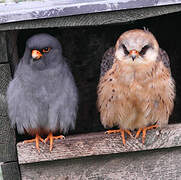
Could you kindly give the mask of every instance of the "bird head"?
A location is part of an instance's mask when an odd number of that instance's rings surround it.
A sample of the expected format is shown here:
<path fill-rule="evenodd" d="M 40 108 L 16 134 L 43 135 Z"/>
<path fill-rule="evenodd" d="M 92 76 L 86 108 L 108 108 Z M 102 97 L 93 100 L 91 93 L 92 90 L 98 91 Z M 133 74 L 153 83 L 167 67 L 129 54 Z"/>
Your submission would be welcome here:
<path fill-rule="evenodd" d="M 141 63 L 144 64 L 154 61 L 156 61 L 159 54 L 159 46 L 155 38 L 152 33 L 146 30 L 136 29 L 128 31 L 127 31 L 121 35 L 117 41 L 115 48 L 116 49 L 115 54 L 116 59 L 121 61 L 127 64 L 132 64 L 136 65 Z"/>
<path fill-rule="evenodd" d="M 62 59 L 62 49 L 60 44 L 58 40 L 54 37 L 48 34 L 36 34 L 28 39 L 26 43 L 26 47 L 25 52 L 23 58 L 25 62 L 29 64 L 32 68 L 39 70 L 43 70 L 47 68 L 56 67 L 57 65 L 57 64 L 61 63 Z"/>

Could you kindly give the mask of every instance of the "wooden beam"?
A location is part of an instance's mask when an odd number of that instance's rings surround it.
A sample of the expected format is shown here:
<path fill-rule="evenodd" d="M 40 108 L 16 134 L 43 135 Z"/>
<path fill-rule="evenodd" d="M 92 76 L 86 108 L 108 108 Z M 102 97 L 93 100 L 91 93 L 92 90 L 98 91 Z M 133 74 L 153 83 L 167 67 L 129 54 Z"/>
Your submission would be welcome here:
<path fill-rule="evenodd" d="M 11 128 L 8 116 L 7 110 L 6 93 L 9 82 L 11 79 L 11 75 L 10 66 L 8 62 L 7 48 L 6 43 L 6 36 L 5 38 L 6 33 L 0 33 L 0 175 L 0 179 L 7 180 L 18 180 L 20 179 L 19 168 L 17 161 L 16 144 L 15 146 L 16 140 L 15 135 L 15 131 Z"/>
<path fill-rule="evenodd" d="M 7 54 L 7 46 L 6 37 L 6 33 L 4 32 L 0 32 L 0 63 L 3 63 L 8 61 Z"/>
<path fill-rule="evenodd" d="M 15 138 L 15 134 L 14 130 L 10 127 L 10 123 L 8 118 L 7 111 L 6 92 L 8 84 L 11 78 L 11 74 L 10 71 L 9 64 L 0 64 L 0 162 L 16 161 L 17 159 L 16 152 L 16 148 L 15 144 L 16 140 Z"/>
<path fill-rule="evenodd" d="M 26 21 L 34 19 L 52 18 L 55 17 L 67 16 L 81 14 L 87 14 L 103 12 L 108 11 L 114 11 L 119 10 L 130 9 L 150 7 L 156 6 L 171 5 L 180 4 L 181 0 L 176 0 L 178 1 L 172 0 L 156 0 L 158 1 L 152 0 L 123 0 L 125 1 L 117 0 L 108 0 L 110 1 L 102 0 L 86 0 L 88 1 L 82 0 L 68 0 L 67 2 L 63 1 L 56 0 L 52 1 L 51 0 L 41 1 L 36 1 L 30 2 L 32 1 L 18 3 L 18 0 L 13 0 L 17 2 L 11 3 L 0 3 L 0 24 L 3 23 L 22 21 L 22 20 Z"/>
<path fill-rule="evenodd" d="M 2 175 L 2 180 L 18 180 L 22 179 L 20 177 L 20 173 L 19 169 L 18 164 L 17 162 L 10 162 L 6 163 L 2 163 L 0 164 Z M 1 180 L 1 176 L 0 178 Z"/>
<path fill-rule="evenodd" d="M 40 143 L 40 153 L 36 150 L 35 145 L 30 143 L 24 144 L 21 142 L 17 144 L 18 158 L 20 164 L 37 162 L 54 160 L 61 159 L 66 159 L 73 158 L 90 156 L 94 155 L 113 154 L 123 152 L 139 151 L 146 150 L 162 148 L 166 148 L 178 146 L 181 146 L 181 124 L 174 124 L 160 130 L 153 130 L 148 132 L 145 144 L 143 145 L 141 141 L 141 137 L 138 139 L 127 137 L 125 147 L 122 143 L 120 134 L 114 134 L 108 135 L 103 132 L 84 134 L 77 135 L 67 136 L 65 140 L 56 140 L 54 143 L 54 147 L 51 153 L 49 151 L 49 145 L 47 144 Z"/>
<path fill-rule="evenodd" d="M 54 179 L 65 180 L 77 179 L 82 180 L 113 180 L 117 180 L 119 179 L 124 180 L 133 179 L 131 180 L 146 179 L 151 179 L 156 180 L 160 179 L 167 180 L 179 180 L 181 176 L 181 146 L 176 148 L 162 149 L 156 150 L 136 152 L 115 154 L 110 155 L 94 156 L 90 157 L 73 159 L 52 161 L 43 162 L 39 163 L 21 164 L 20 168 L 23 180 L 29 180 L 33 179 L 44 180 Z M 62 152 L 60 150 L 59 154 Z"/>
<path fill-rule="evenodd" d="M 120 23 L 124 23 L 131 22 L 137 20 L 164 15 L 172 13 L 180 12 L 181 10 L 181 6 L 179 3 L 178 5 L 164 6 L 148 8 L 133 9 L 127 10 L 114 11 L 108 12 L 78 15 L 72 16 L 58 17 L 46 19 L 40 19 L 27 21 L 23 21 L 11 23 L 0 24 L 0 31 L 8 30 L 23 29 L 28 29 L 45 28 L 64 27 L 93 26 L 102 25 L 106 25 Z"/>
<path fill-rule="evenodd" d="M 68 16 L 72 15 L 93 13 L 118 10 L 127 9 L 132 9 L 146 7 L 158 6 L 159 5 L 177 4 L 181 3 L 181 1 L 181 0 L 176 0 L 180 2 L 175 2 L 174 0 L 170 0 L 165 3 L 161 2 L 160 2 L 154 0 L 144 1 L 146 0 L 124 0 L 124 2 L 120 1 L 121 0 L 116 1 L 94 0 L 87 0 L 85 3 L 85 0 L 68 0 L 65 4 L 65 1 L 53 0 L 55 1 L 47 0 L 46 1 L 30 2 L 32 1 L 19 3 L 17 2 L 8 4 L 2 3 L 0 5 L 0 23 L 4 23 L 17 21 L 37 19 L 57 17 L 64 16 Z"/>
<path fill-rule="evenodd" d="M 8 60 L 10 64 L 12 76 L 13 74 L 14 76 L 14 72 L 15 68 L 17 65 L 19 61 L 18 53 L 17 44 L 17 34 L 18 34 L 16 30 L 12 31 L 10 31 L 6 32 L 6 36 L 7 48 L 7 52 Z"/>

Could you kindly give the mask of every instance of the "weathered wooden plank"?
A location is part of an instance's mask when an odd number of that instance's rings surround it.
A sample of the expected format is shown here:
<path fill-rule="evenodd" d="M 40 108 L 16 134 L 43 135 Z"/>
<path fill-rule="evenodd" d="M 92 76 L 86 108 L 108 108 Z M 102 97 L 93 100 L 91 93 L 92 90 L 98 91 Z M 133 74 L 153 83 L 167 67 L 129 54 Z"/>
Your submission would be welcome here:
<path fill-rule="evenodd" d="M 20 174 L 19 167 L 17 162 L 9 162 L 7 163 L 1 163 L 1 170 L 3 178 L 2 180 L 20 180 L 21 178 L 20 179 Z"/>
<path fill-rule="evenodd" d="M 8 84 L 11 78 L 10 67 L 9 69 L 9 64 L 0 64 L 0 116 L 4 117 L 5 116 L 7 115 L 7 108 L 6 97 L 5 97 Z"/>
<path fill-rule="evenodd" d="M 11 129 L 10 126 L 8 117 L 6 117 L 0 116 L 0 162 L 16 161 L 17 159 L 16 149 L 15 142 L 15 135 L 14 130 Z"/>
<path fill-rule="evenodd" d="M 122 143 L 120 134 L 107 135 L 102 132 L 96 133 L 92 133 L 79 135 L 67 136 L 65 140 L 56 140 L 54 144 L 54 150 L 50 153 L 48 144 L 40 144 L 40 153 L 38 153 L 36 149 L 34 144 L 28 143 L 29 144 L 24 144 L 21 142 L 17 144 L 18 158 L 20 164 L 37 162 L 61 159 L 65 159 L 97 155 L 107 154 L 111 154 L 123 152 L 138 151 L 170 147 L 181 146 L 181 124 L 174 124 L 176 125 L 171 125 L 161 130 L 153 130 L 148 132 L 146 142 L 143 146 L 141 140 L 141 136 L 139 139 L 131 138 L 127 137 L 127 141 L 125 147 Z"/>
<path fill-rule="evenodd" d="M 9 64 L 0 64 L 0 162 L 15 161 L 17 160 L 16 150 L 15 141 L 15 134 L 14 130 L 10 127 L 10 124 L 7 113 L 7 105 L 6 98 L 5 96 L 8 84 L 11 78 Z"/>
<path fill-rule="evenodd" d="M 20 168 L 23 180 L 47 180 L 51 179 L 62 180 L 99 180 L 149 180 L 180 180 L 181 174 L 181 146 L 176 148 L 162 149 L 158 150 L 126 153 L 123 153 L 111 155 L 95 156 L 83 158 L 65 160 L 61 160 L 45 162 L 28 164 L 21 164 Z"/>
<path fill-rule="evenodd" d="M 154 1 L 156 0 L 123 0 L 125 1 L 117 0 L 85 0 L 62 0 L 60 1 L 56 0 L 52 1 L 50 0 L 46 0 L 48 1 L 28 2 L 24 2 L 18 3 L 18 0 L 16 3 L 6 4 L 0 4 L 0 23 L 14 22 L 19 21 L 37 19 L 48 18 L 64 16 L 69 16 L 71 15 L 84 14 L 102 12 L 129 9 L 147 7 L 164 5 L 173 4 L 177 4 L 181 3 L 181 0 L 173 1 L 175 0 L 165 0 L 167 1 L 160 0 Z"/>
<path fill-rule="evenodd" d="M 17 36 L 18 32 L 16 31 L 9 31 L 7 32 L 6 33 L 7 49 L 7 53 L 9 64 L 10 62 L 11 72 L 13 76 L 15 68 L 17 65 L 19 60 L 18 56 L 17 43 Z"/>
<path fill-rule="evenodd" d="M 9 64 L 0 64 L 0 94 L 5 95 L 6 93 L 7 87 L 11 78 L 11 74 L 9 66 Z"/>
<path fill-rule="evenodd" d="M 7 62 L 8 60 L 7 55 L 6 40 L 6 33 L 4 32 L 0 32 L 0 63 Z"/>
<path fill-rule="evenodd" d="M 12 23 L 0 24 L 0 31 L 8 30 L 21 29 L 45 28 L 56 27 L 67 27 L 84 26 L 105 25 L 111 24 L 128 22 L 151 17 L 155 17 L 158 16 L 172 13 L 179 12 L 181 11 L 181 6 L 179 3 L 178 5 L 166 6 L 164 6 L 149 8 L 134 9 L 121 11 L 115 11 L 100 13 L 89 14 L 85 14 L 73 16 L 60 17 L 58 18 L 42 19 L 26 21 L 16 22 Z"/>
<path fill-rule="evenodd" d="M 10 124 L 7 111 L 6 93 L 9 82 L 11 79 L 11 75 L 10 66 L 7 62 L 9 61 L 7 53 L 8 47 L 7 48 L 6 33 L 4 32 L 0 32 L 0 163 L 1 171 L 0 169 L 1 177 L 4 180 L 19 180 L 20 176 L 17 161 L 16 145 L 14 144 L 16 143 L 15 134 L 14 130 L 10 127 Z M 9 51 L 16 42 L 12 42 L 9 46 Z M 13 53 L 9 53 L 10 57 Z M 14 40 L 11 36 L 11 40 Z M 7 64 L 2 64 L 5 63 Z"/>

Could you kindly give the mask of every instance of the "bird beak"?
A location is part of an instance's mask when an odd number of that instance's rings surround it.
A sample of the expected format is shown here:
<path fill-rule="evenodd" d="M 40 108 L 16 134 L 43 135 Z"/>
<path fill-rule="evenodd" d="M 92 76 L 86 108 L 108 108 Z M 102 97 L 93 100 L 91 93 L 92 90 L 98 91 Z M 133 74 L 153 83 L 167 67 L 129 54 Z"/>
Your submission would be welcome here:
<path fill-rule="evenodd" d="M 32 58 L 38 60 L 43 56 L 40 51 L 36 50 L 32 50 Z"/>
<path fill-rule="evenodd" d="M 136 50 L 130 50 L 129 54 L 132 58 L 133 62 L 135 59 L 135 58 L 139 56 L 139 52 Z"/>

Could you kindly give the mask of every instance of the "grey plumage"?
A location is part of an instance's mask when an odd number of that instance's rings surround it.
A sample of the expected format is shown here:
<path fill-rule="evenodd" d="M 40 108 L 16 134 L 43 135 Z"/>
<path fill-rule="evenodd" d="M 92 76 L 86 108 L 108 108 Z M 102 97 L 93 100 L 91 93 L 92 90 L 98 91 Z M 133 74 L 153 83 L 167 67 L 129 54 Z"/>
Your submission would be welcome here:
<path fill-rule="evenodd" d="M 7 91 L 8 111 L 12 126 L 14 127 L 16 126 L 19 133 L 23 133 L 26 131 L 30 133 L 35 132 L 43 131 L 48 133 L 50 131 L 54 132 L 60 130 L 66 133 L 69 129 L 73 129 L 75 126 L 76 117 L 78 102 L 78 96 L 77 89 L 75 84 L 74 79 L 70 71 L 65 59 L 62 54 L 62 49 L 60 44 L 57 39 L 50 35 L 46 34 L 37 34 L 28 39 L 24 55 L 20 61 L 15 73 L 14 78 L 10 83 Z M 32 57 L 31 53 L 34 48 L 42 52 L 42 48 L 50 47 L 51 49 L 48 53 L 44 53 L 41 59 L 35 61 Z"/>
<path fill-rule="evenodd" d="M 106 50 L 102 58 L 101 64 L 101 68 L 100 77 L 104 76 L 105 73 L 112 67 L 115 55 L 115 49 L 114 47 L 110 47 L 110 48 Z M 158 57 L 158 60 L 160 60 L 160 58 L 165 66 L 166 67 L 169 69 L 170 69 L 170 61 L 168 55 L 165 50 L 164 50 L 160 48 L 159 51 L 159 56 L 161 57 Z"/>
<path fill-rule="evenodd" d="M 102 58 L 101 64 L 101 68 L 100 77 L 104 76 L 105 73 L 112 67 L 115 55 L 115 49 L 114 47 L 110 47 L 104 54 Z"/>
<path fill-rule="evenodd" d="M 159 54 L 160 58 L 157 59 L 161 59 L 163 63 L 165 66 L 166 67 L 169 69 L 170 69 L 170 61 L 168 55 L 165 50 L 164 50 L 160 48 L 159 50 Z"/>

